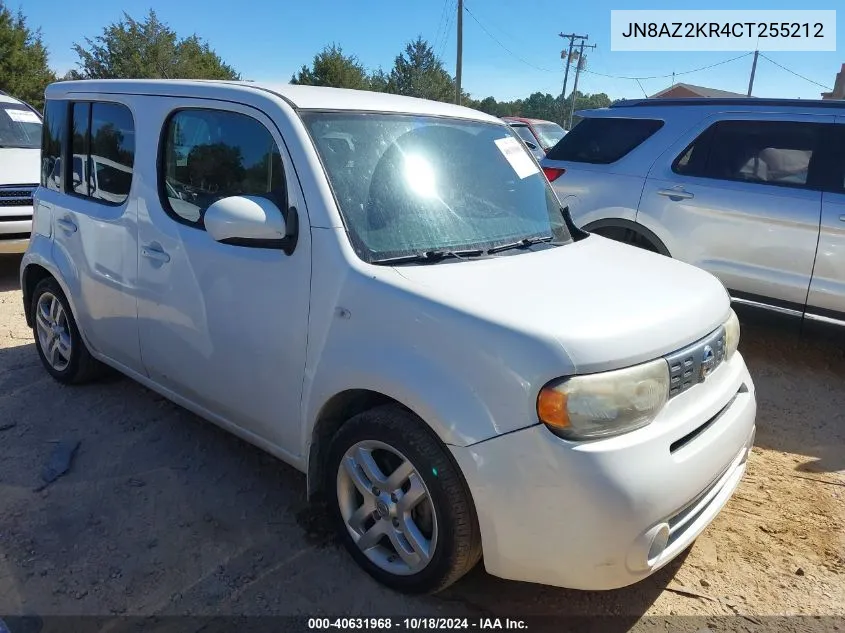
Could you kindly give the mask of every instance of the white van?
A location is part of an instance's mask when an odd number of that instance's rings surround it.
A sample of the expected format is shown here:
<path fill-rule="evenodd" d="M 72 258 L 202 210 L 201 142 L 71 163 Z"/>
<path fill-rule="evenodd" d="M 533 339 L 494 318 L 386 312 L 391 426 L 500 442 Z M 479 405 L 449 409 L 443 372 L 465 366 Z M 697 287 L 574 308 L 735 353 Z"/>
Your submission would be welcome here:
<path fill-rule="evenodd" d="M 31 231 L 32 209 L 32 193 L 37 186 L 40 172 L 39 165 L 42 128 L 40 114 L 33 108 L 0 90 L 0 254 L 21 253 L 25 251 Z"/>
<path fill-rule="evenodd" d="M 531 155 L 507 123 L 468 108 L 392 95 L 314 87 L 233 82 L 117 80 L 57 83 L 46 89 L 44 164 L 94 155 L 122 167 L 105 194 L 79 171 L 61 168 L 36 191 L 33 238 L 20 268 L 25 310 L 45 370 L 63 384 L 91 380 L 105 364 L 306 472 L 309 494 L 326 498 L 339 536 L 355 560 L 376 579 L 403 592 L 438 591 L 461 577 L 483 557 L 486 569 L 496 576 L 583 589 L 611 589 L 643 579 L 681 553 L 713 519 L 739 484 L 755 434 L 755 389 L 738 348 L 739 325 L 724 287 L 709 272 L 576 229 Z"/>

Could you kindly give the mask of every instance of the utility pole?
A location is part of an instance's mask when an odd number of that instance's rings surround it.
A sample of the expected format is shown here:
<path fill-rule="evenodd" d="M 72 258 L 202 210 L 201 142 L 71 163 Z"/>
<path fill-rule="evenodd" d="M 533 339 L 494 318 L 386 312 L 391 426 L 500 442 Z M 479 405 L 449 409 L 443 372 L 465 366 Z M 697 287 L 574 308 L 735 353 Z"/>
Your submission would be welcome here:
<path fill-rule="evenodd" d="M 581 70 L 585 64 L 583 54 L 585 47 L 588 48 L 595 49 L 596 45 L 585 46 L 585 39 L 582 39 L 580 45 L 579 55 L 576 67 L 576 71 L 572 96 L 572 101 L 570 111 L 568 129 L 571 130 L 574 113 L 578 82 Z"/>
<path fill-rule="evenodd" d="M 755 49 L 752 67 L 748 86 L 747 97 L 751 97 L 756 72 L 756 68 L 758 59 L 759 51 Z"/>
<path fill-rule="evenodd" d="M 572 57 L 575 39 L 579 39 L 584 40 L 589 38 L 589 36 L 582 36 L 574 33 L 568 34 L 560 33 L 559 36 L 565 39 L 569 39 L 569 43 L 568 54 L 566 54 L 566 66 L 561 97 L 561 122 L 563 122 L 566 116 L 565 108 L 566 86 L 567 88 L 569 70 Z M 564 53 L 562 50 L 562 57 Z"/>
<path fill-rule="evenodd" d="M 463 6 L 463 0 L 457 0 L 457 50 L 456 73 L 456 92 L 455 103 L 460 105 L 461 101 L 462 64 L 462 38 L 463 30 L 462 26 Z"/>

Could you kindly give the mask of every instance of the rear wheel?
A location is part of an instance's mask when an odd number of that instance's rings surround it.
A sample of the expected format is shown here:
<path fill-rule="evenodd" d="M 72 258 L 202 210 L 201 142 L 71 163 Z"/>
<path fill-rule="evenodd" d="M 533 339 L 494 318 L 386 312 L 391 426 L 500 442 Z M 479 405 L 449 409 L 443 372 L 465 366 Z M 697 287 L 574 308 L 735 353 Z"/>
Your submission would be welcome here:
<path fill-rule="evenodd" d="M 31 303 L 33 322 L 33 330 L 38 354 L 45 368 L 52 377 L 62 383 L 83 383 L 99 377 L 102 372 L 103 366 L 91 356 L 82 339 L 68 302 L 61 288 L 55 279 L 48 277 L 39 282 L 34 291 Z"/>
<path fill-rule="evenodd" d="M 461 473 L 445 450 L 418 418 L 399 406 L 387 405 L 359 414 L 347 422 L 333 439 L 329 457 L 327 490 L 335 492 L 330 503 L 341 539 L 355 560 L 373 577 L 387 586 L 408 593 L 436 592 L 455 582 L 476 564 L 481 554 L 480 536 L 474 507 Z"/>

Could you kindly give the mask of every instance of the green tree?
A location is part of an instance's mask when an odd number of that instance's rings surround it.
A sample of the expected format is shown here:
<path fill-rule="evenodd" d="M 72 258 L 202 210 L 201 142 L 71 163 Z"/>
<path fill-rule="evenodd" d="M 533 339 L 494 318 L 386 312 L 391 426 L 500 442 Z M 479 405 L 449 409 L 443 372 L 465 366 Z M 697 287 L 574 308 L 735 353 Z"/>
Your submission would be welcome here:
<path fill-rule="evenodd" d="M 239 74 L 213 51 L 208 44 L 195 35 L 180 39 L 174 30 L 158 19 L 154 11 L 150 10 L 146 18 L 139 22 L 126 13 L 121 21 L 108 25 L 100 35 L 93 39 L 86 38 L 86 45 L 74 44 L 73 48 L 79 57 L 78 71 L 72 71 L 65 78 L 72 79 L 87 78 L 155 78 L 216 79 L 240 79 Z"/>
<path fill-rule="evenodd" d="M 303 65 L 300 71 L 291 77 L 291 83 L 296 84 L 357 89 L 370 89 L 370 80 L 365 69 L 356 56 L 344 54 L 340 45 L 333 44 L 326 47 L 319 53 L 315 55 L 311 67 Z"/>
<path fill-rule="evenodd" d="M 606 107 L 610 106 L 612 102 L 608 95 L 604 93 L 586 94 L 579 91 L 575 97 L 575 111 Z M 566 116 L 562 118 L 559 114 L 556 119 L 564 128 L 568 127 L 569 115 L 571 110 L 572 98 L 572 93 L 565 100 L 563 110 Z M 573 128 L 582 118 L 574 114 L 572 123 Z"/>
<path fill-rule="evenodd" d="M 369 75 L 369 89 L 376 92 L 387 92 L 389 84 L 389 76 L 381 67 Z"/>
<path fill-rule="evenodd" d="M 42 41 L 40 32 L 29 28 L 22 13 L 13 14 L 6 6 L 4 2 L 0 0 L 0 89 L 19 99 L 26 101 L 40 110 L 43 105 L 44 90 L 49 83 L 57 79 L 48 66 L 48 53 Z"/>
<path fill-rule="evenodd" d="M 390 73 L 387 87 L 388 91 L 397 94 L 448 102 L 455 100 L 455 85 L 452 78 L 443 66 L 443 62 L 436 56 L 430 44 L 420 36 L 417 39 L 407 44 L 404 51 L 395 58 L 394 66 Z"/>

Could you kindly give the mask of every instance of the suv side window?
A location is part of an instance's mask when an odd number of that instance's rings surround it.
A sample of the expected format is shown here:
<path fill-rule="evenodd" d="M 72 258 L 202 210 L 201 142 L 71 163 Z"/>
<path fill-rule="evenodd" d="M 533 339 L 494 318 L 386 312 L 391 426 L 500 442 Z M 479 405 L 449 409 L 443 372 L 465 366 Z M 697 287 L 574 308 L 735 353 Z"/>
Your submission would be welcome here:
<path fill-rule="evenodd" d="M 56 191 L 62 191 L 62 179 L 61 160 L 63 147 L 66 139 L 68 101 L 47 100 L 46 104 L 42 130 L 42 143 L 41 186 Z"/>
<path fill-rule="evenodd" d="M 694 141 L 673 163 L 672 168 L 676 173 L 707 178 L 784 186 L 803 187 L 814 184 L 808 182 L 812 158 L 818 147 L 824 124 L 783 121 L 763 121 L 733 120 L 716 122 Z"/>
<path fill-rule="evenodd" d="M 662 120 L 626 118 L 589 117 L 582 120 L 549 151 L 547 158 L 551 160 L 570 161 L 597 164 L 608 164 L 618 161 L 644 142 L 661 128 L 664 124 Z"/>
<path fill-rule="evenodd" d="M 254 118 L 236 112 L 205 109 L 177 110 L 167 121 L 164 127 L 159 179 L 164 209 L 177 221 L 201 228 L 204 212 L 212 203 L 225 197 L 240 195 L 266 196 L 284 210 L 286 201 L 285 183 L 280 150 L 266 127 Z"/>
<path fill-rule="evenodd" d="M 122 104 L 99 102 L 75 102 L 72 107 L 71 120 L 71 158 L 66 176 L 72 193 L 107 204 L 122 205 L 128 197 L 131 187 L 134 162 L 135 144 L 134 120 L 129 109 Z"/>

